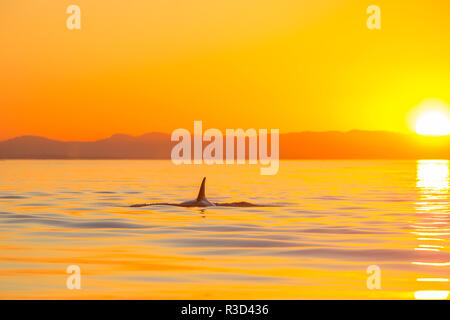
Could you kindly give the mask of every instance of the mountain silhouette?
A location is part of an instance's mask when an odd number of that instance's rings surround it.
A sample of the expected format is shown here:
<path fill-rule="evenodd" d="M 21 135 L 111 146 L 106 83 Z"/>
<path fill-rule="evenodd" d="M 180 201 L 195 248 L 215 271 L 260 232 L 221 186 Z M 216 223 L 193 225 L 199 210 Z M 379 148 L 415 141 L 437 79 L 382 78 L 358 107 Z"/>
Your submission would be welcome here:
<path fill-rule="evenodd" d="M 158 133 L 149 133 L 144 135 L 136 137 L 122 134 L 116 134 L 108 138 L 90 142 L 71 141 L 67 142 L 59 141 L 36 136 L 23 136 L 0 142 L 0 158 L 35 159 L 166 159 L 170 158 L 171 144 L 170 135 Z"/>
<path fill-rule="evenodd" d="M 450 136 L 442 137 L 424 137 L 413 134 L 407 134 L 379 131 L 368 131 L 355 130 L 347 132 L 330 131 L 326 132 L 304 132 L 280 134 L 280 159 L 450 159 Z M 172 142 L 169 134 L 153 132 L 138 136 L 132 136 L 124 134 L 115 134 L 108 138 L 95 141 L 59 141 L 37 136 L 22 136 L 0 142 L 0 159 L 170 159 L 172 147 L 178 142 Z M 210 143 L 205 141 L 204 145 Z"/>

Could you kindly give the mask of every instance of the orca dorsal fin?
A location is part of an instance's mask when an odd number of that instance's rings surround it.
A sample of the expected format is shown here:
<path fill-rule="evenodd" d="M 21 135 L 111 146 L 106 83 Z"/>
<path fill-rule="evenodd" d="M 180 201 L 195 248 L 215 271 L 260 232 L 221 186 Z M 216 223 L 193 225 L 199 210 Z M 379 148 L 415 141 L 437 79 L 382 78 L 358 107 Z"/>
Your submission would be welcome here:
<path fill-rule="evenodd" d="M 205 192 L 205 185 L 206 177 L 204 177 L 202 181 L 200 189 L 198 194 L 197 201 L 200 201 L 206 199 Z"/>

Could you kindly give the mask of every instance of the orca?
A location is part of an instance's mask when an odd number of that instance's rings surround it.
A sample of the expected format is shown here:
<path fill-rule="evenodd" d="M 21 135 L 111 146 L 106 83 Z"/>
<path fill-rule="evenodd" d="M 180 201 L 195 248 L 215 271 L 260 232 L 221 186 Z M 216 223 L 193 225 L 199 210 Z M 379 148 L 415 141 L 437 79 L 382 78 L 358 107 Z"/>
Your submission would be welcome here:
<path fill-rule="evenodd" d="M 205 187 L 206 177 L 204 177 L 202 181 L 198 195 L 196 200 L 187 201 L 179 204 L 179 206 L 186 207 L 205 207 L 214 206 L 216 205 L 212 203 L 206 198 L 205 191 Z"/>
<path fill-rule="evenodd" d="M 180 203 L 150 203 L 136 204 L 129 206 L 132 207 L 159 206 L 160 205 L 184 207 L 212 207 L 216 206 L 229 207 L 267 207 L 270 205 L 260 205 L 254 204 L 247 202 L 242 202 L 220 203 L 213 203 L 209 201 L 206 197 L 205 193 L 205 189 L 206 177 L 204 177 L 202 181 L 198 195 L 195 200 L 188 201 Z"/>

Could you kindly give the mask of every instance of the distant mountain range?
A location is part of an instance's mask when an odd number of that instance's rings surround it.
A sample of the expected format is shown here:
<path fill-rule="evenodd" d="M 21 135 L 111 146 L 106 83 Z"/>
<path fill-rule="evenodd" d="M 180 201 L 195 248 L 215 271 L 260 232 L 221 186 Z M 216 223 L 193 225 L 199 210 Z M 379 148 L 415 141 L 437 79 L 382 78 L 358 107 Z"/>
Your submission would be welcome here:
<path fill-rule="evenodd" d="M 280 159 L 450 159 L 450 136 L 444 137 L 423 137 L 412 134 L 404 134 L 380 131 L 356 131 L 342 132 L 333 131 L 325 132 L 305 132 L 280 134 Z M 121 134 L 117 134 L 105 139 L 88 142 L 81 142 L 75 141 L 65 142 L 37 136 L 23 136 L 0 142 L 0 159 L 170 159 L 172 147 L 177 143 L 170 140 L 170 134 L 158 133 L 149 133 L 139 136 L 132 136 Z"/>

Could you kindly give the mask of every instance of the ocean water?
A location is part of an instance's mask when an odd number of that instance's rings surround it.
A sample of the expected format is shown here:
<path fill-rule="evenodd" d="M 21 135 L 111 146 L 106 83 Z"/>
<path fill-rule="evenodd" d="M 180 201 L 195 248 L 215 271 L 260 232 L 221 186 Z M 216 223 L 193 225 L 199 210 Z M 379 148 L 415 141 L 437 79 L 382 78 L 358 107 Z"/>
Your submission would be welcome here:
<path fill-rule="evenodd" d="M 446 298 L 449 292 L 450 238 L 449 162 L 444 160 L 395 161 L 281 161 L 279 173 L 274 176 L 260 176 L 258 165 L 230 166 L 176 166 L 169 161 L 82 161 L 6 160 L 0 163 L 0 298 L 79 299 L 389 299 Z M 201 209 L 161 206 L 130 208 L 131 204 L 147 202 L 179 202 L 195 198 L 203 175 L 207 177 L 206 191 L 208 199 L 214 202 L 246 201 L 273 207 L 239 208 L 214 207 Z M 66 282 L 69 276 L 67 267 L 77 265 L 81 272 L 81 289 L 68 290 Z M 372 275 L 366 272 L 370 265 L 381 272 Z"/>

